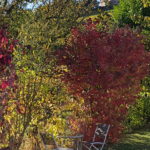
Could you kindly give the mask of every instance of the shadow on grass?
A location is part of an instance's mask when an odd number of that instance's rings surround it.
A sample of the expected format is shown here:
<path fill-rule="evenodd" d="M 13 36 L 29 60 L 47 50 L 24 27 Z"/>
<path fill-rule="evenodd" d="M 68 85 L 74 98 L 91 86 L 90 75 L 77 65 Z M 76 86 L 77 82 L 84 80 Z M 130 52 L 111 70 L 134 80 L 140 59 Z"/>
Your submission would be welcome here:
<path fill-rule="evenodd" d="M 134 133 L 130 134 L 126 134 L 126 136 L 120 141 L 121 142 L 111 147 L 104 149 L 107 150 L 150 150 L 150 131 L 141 131 Z"/>
<path fill-rule="evenodd" d="M 137 143 L 129 144 L 131 143 L 121 143 L 117 145 L 112 148 L 109 148 L 109 150 L 150 150 L 150 145 L 141 144 Z"/>

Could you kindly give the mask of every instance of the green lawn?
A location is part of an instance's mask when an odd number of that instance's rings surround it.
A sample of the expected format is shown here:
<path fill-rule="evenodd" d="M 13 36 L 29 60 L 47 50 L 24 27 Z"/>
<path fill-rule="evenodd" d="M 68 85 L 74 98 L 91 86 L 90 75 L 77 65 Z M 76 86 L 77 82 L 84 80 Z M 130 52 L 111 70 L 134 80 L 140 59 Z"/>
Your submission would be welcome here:
<path fill-rule="evenodd" d="M 149 130 L 141 131 L 136 132 L 131 134 L 126 134 L 126 136 L 120 141 L 121 142 L 115 145 L 111 148 L 108 149 L 111 150 L 150 150 L 150 128 Z"/>

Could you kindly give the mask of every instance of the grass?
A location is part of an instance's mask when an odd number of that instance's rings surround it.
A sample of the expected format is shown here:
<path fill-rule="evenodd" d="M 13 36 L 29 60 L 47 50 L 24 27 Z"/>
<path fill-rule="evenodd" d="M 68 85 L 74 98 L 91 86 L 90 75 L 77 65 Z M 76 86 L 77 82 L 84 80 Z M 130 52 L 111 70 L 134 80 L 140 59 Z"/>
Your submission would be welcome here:
<path fill-rule="evenodd" d="M 124 138 L 120 141 L 121 142 L 117 144 L 110 148 L 108 149 L 111 150 L 150 150 L 150 128 L 149 130 L 141 131 L 139 131 L 135 133 L 130 134 L 126 134 Z"/>

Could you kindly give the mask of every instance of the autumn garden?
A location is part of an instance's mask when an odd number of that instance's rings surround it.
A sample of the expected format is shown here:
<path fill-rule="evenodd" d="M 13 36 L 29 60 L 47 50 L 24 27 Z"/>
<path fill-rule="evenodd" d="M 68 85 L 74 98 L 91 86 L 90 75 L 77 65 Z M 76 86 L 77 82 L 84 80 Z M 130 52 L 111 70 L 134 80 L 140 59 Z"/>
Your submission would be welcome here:
<path fill-rule="evenodd" d="M 108 144 L 106 149 L 113 150 L 150 150 L 150 48 L 150 0 L 122 0 L 116 5 L 106 0 L 106 7 L 99 7 L 97 0 L 1 0 L 0 3 L 0 149 L 5 150 L 43 150 L 38 135 L 39 132 L 52 133 L 54 137 L 58 135 L 77 134 L 83 134 L 86 141 L 91 140 L 97 123 L 104 123 L 111 125 L 107 140 Z"/>

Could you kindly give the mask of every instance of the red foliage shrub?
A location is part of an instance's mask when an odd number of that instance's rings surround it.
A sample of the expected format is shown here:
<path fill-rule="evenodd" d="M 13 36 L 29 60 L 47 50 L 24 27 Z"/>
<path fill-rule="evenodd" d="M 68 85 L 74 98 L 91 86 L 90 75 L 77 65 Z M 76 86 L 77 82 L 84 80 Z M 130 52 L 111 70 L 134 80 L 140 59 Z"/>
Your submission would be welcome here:
<path fill-rule="evenodd" d="M 4 29 L 0 29 L 0 69 L 1 71 L 5 69 L 7 65 L 8 66 L 11 62 L 11 58 L 12 58 L 11 56 L 14 48 L 15 42 L 8 38 L 7 34 L 8 34 Z"/>
<path fill-rule="evenodd" d="M 64 71 L 64 74 L 62 78 L 68 85 L 68 87 L 72 93 L 76 95 L 84 98 L 85 102 L 86 110 L 84 110 L 88 112 L 90 118 L 90 122 L 82 122 L 82 118 L 77 124 L 81 126 L 80 131 L 86 135 L 85 138 L 87 139 L 92 136 L 94 127 L 97 122 L 102 123 L 106 123 L 111 124 L 111 129 L 109 137 L 112 142 L 116 141 L 119 137 L 123 129 L 123 123 L 122 123 L 126 116 L 129 106 L 134 103 L 140 90 L 140 84 L 141 80 L 145 77 L 148 72 L 148 66 L 150 55 L 144 50 L 144 46 L 141 42 L 141 37 L 136 33 L 132 31 L 128 28 L 124 28 L 116 29 L 113 33 L 109 33 L 105 31 L 98 31 L 95 24 L 90 21 L 84 25 L 84 29 L 73 29 L 71 36 L 66 45 L 63 49 L 59 50 L 58 54 L 59 64 L 67 66 L 67 71 Z"/>
<path fill-rule="evenodd" d="M 4 120 L 3 115 L 4 115 L 6 108 L 7 110 L 7 105 L 8 97 L 11 91 L 11 89 L 15 87 L 14 84 L 14 80 L 15 82 L 16 76 L 14 66 L 12 63 L 13 51 L 14 48 L 16 44 L 16 41 L 8 37 L 8 34 L 5 29 L 0 29 L 0 124 L 2 127 Z"/>

